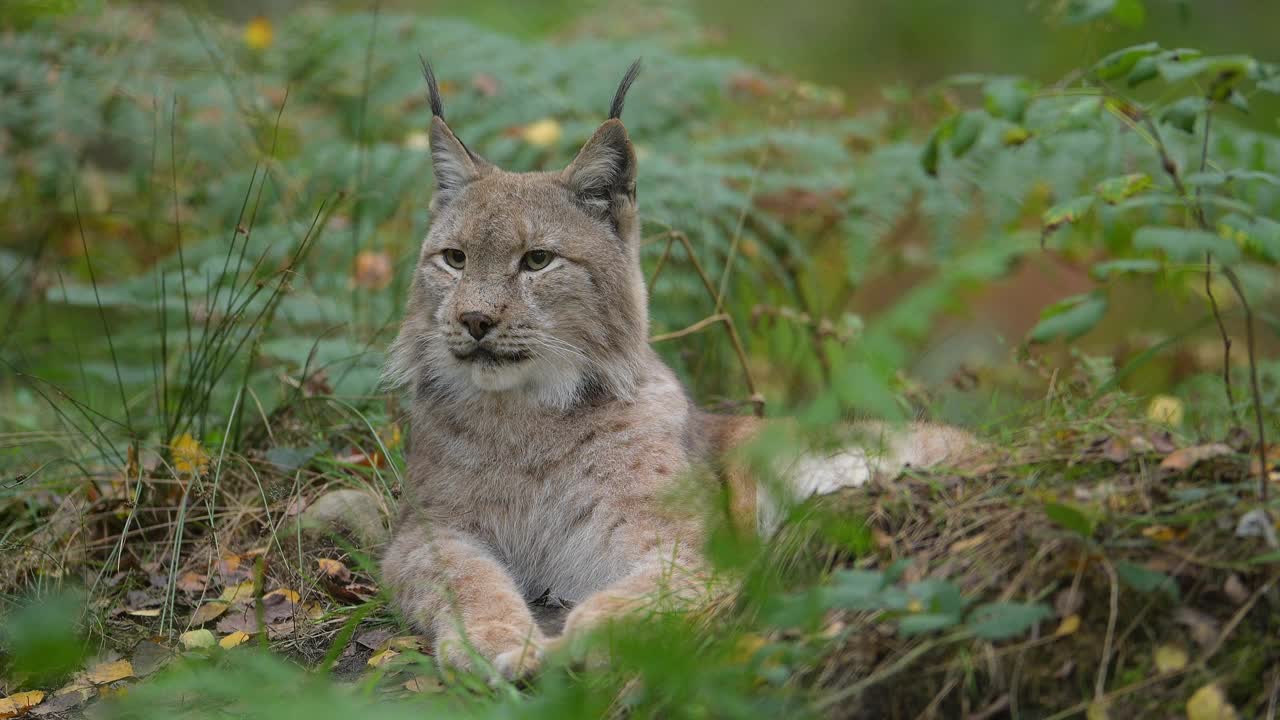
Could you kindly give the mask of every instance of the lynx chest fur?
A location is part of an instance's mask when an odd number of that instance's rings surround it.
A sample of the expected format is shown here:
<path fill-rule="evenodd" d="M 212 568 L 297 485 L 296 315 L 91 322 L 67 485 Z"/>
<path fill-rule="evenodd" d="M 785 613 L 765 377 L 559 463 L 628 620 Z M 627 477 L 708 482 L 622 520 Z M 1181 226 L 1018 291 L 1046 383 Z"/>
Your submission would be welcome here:
<path fill-rule="evenodd" d="M 697 541 L 694 518 L 673 509 L 670 497 L 674 482 L 701 461 L 698 420 L 678 383 L 661 367 L 643 377 L 632 402 L 622 403 L 588 395 L 564 411 L 474 401 L 466 411 L 450 402 L 424 403 L 416 414 L 410 473 L 415 481 L 403 505 L 408 521 L 451 528 L 471 536 L 507 568 L 526 601 L 546 595 L 572 604 L 615 581 L 635 562 L 664 541 Z"/>

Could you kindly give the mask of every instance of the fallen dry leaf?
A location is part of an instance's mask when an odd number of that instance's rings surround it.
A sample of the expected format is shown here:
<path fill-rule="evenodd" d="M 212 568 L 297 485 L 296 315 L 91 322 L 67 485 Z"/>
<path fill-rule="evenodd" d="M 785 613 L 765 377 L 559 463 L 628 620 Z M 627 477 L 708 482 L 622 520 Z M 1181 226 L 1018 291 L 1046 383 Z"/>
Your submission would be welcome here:
<path fill-rule="evenodd" d="M 95 685 L 103 685 L 134 676 L 134 670 L 129 660 L 117 660 L 117 661 L 101 663 L 89 669 L 85 676 L 87 681 Z"/>
<path fill-rule="evenodd" d="M 1175 529 L 1165 525 L 1152 525 L 1142 529 L 1142 535 L 1147 538 L 1158 542 L 1166 543 L 1185 538 L 1188 531 L 1185 529 Z"/>
<path fill-rule="evenodd" d="M 410 635 L 393 637 L 387 641 L 387 647 L 393 649 L 402 651 L 409 650 L 423 652 L 428 645 L 425 638 L 419 635 Z"/>
<path fill-rule="evenodd" d="M 1237 720 L 1238 715 L 1235 709 L 1228 701 L 1224 693 L 1214 682 L 1197 690 L 1187 702 L 1186 711 L 1188 720 Z"/>
<path fill-rule="evenodd" d="M 378 650 L 384 647 L 393 636 L 393 631 L 388 628 L 380 628 L 363 632 L 355 638 L 355 642 L 365 647 L 370 650 Z"/>
<path fill-rule="evenodd" d="M 200 606 L 192 615 L 190 619 L 190 625 L 197 626 L 203 625 L 223 615 L 230 606 L 230 603 L 219 600 L 215 600 Z"/>
<path fill-rule="evenodd" d="M 37 690 L 16 693 L 0 700 L 0 718 L 12 718 L 26 713 L 44 700 L 46 694 L 42 691 Z"/>
<path fill-rule="evenodd" d="M 1174 471 L 1183 471 L 1191 468 L 1201 462 L 1220 456 L 1233 454 L 1232 448 L 1222 443 L 1214 443 L 1204 445 L 1194 446 L 1174 451 L 1164 458 L 1160 465 L 1160 469 Z"/>
<path fill-rule="evenodd" d="M 344 586 L 330 583 L 325 586 L 326 588 L 334 598 L 345 602 L 354 603 L 362 603 L 367 601 L 377 595 L 377 589 L 369 585 L 362 583 L 353 583 Z"/>
<path fill-rule="evenodd" d="M 252 580 L 247 580 L 234 585 L 226 587 L 218 600 L 228 603 L 248 601 L 252 599 L 254 587 Z"/>
<path fill-rule="evenodd" d="M 259 626 L 256 603 L 242 603 L 234 605 L 217 623 L 216 628 L 220 633 L 228 634 L 238 631 L 253 634 L 267 630 L 274 636 L 290 632 L 294 629 L 294 620 L 298 615 L 314 619 L 323 612 L 316 603 L 302 605 L 294 602 L 291 598 L 298 596 L 293 591 L 277 592 L 263 596 L 262 621 L 266 627 Z"/>
<path fill-rule="evenodd" d="M 1055 632 L 1055 636 L 1060 637 L 1071 635 L 1078 631 L 1081 625 L 1081 619 L 1079 615 L 1075 614 L 1071 614 L 1063 618 Z"/>
<path fill-rule="evenodd" d="M 179 637 L 179 642 L 184 649 L 190 650 L 208 648 L 213 647 L 217 642 L 212 632 L 207 629 L 196 629 L 182 633 Z"/>
<path fill-rule="evenodd" d="M 1157 669 L 1160 673 L 1167 673 L 1181 670 L 1188 664 L 1189 658 L 1187 652 L 1178 645 L 1166 644 L 1158 647 L 1154 653 L 1154 662 Z"/>
<path fill-rule="evenodd" d="M 1112 462 L 1119 464 L 1124 462 L 1130 458 L 1132 454 L 1130 443 L 1122 438 L 1115 436 L 1110 436 L 1102 444 L 1101 449 L 1101 453 L 1104 458 Z"/>
<path fill-rule="evenodd" d="M 217 569 L 220 580 L 223 585 L 231 585 L 250 577 L 250 569 L 245 565 L 244 560 L 239 554 L 231 553 L 226 553 L 218 560 Z"/>
<path fill-rule="evenodd" d="M 316 561 L 319 569 L 325 578 L 329 579 L 341 584 L 346 584 L 350 582 L 352 576 L 350 570 L 341 562 L 337 560 L 325 558 L 318 558 Z"/>
<path fill-rule="evenodd" d="M 282 602 L 298 603 L 301 599 L 299 594 L 294 590 L 286 588 L 280 588 L 269 592 L 263 596 L 263 602 L 267 605 L 273 605 Z"/>
<path fill-rule="evenodd" d="M 389 648 L 376 653 L 367 660 L 367 665 L 375 668 L 380 667 L 390 660 L 399 655 L 398 651 Z"/>
<path fill-rule="evenodd" d="M 238 646 L 244 643 L 251 637 L 248 633 L 241 631 L 236 631 L 227 635 L 218 641 L 219 646 L 228 650 Z"/>
<path fill-rule="evenodd" d="M 177 589 L 189 593 L 197 593 L 202 592 L 207 588 L 208 578 L 206 575 L 200 574 L 193 571 L 189 571 L 182 574 L 176 582 Z"/>
<path fill-rule="evenodd" d="M 74 683 L 55 692 L 37 707 L 30 711 L 31 715 L 38 717 L 64 713 L 92 699 L 97 693 L 95 688 L 78 683 Z"/>
<path fill-rule="evenodd" d="M 159 617 L 161 613 L 161 609 L 157 608 L 148 609 L 128 610 L 127 614 L 131 616 L 140 617 Z"/>
<path fill-rule="evenodd" d="M 407 690 L 414 693 L 433 692 L 438 692 L 442 691 L 443 687 L 437 679 L 426 676 L 415 676 L 402 685 Z"/>
<path fill-rule="evenodd" d="M 144 678 L 152 674 L 176 658 L 177 654 L 170 648 L 158 642 L 147 640 L 142 640 L 134 647 L 131 659 L 135 677 Z"/>

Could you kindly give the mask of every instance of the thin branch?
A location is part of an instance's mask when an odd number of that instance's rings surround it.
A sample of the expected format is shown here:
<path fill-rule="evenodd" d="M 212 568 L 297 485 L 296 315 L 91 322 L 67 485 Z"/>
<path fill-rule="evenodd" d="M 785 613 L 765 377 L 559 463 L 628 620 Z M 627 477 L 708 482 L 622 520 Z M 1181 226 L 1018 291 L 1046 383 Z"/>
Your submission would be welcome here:
<path fill-rule="evenodd" d="M 723 313 L 719 313 L 707 317 L 687 327 L 680 330 L 668 333 L 658 335 L 650 337 L 650 343 L 656 343 L 687 336 L 698 332 L 716 323 L 729 321 L 729 316 Z"/>

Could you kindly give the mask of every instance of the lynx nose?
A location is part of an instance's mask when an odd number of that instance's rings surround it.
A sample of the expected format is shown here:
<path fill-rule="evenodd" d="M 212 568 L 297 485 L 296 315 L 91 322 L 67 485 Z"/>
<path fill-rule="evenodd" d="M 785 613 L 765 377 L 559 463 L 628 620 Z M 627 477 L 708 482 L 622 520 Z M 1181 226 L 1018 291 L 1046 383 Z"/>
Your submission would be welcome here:
<path fill-rule="evenodd" d="M 479 340 L 483 338 L 495 324 L 495 320 L 491 317 L 481 312 L 470 311 L 460 314 L 459 321 L 466 326 L 469 333 L 475 340 Z"/>

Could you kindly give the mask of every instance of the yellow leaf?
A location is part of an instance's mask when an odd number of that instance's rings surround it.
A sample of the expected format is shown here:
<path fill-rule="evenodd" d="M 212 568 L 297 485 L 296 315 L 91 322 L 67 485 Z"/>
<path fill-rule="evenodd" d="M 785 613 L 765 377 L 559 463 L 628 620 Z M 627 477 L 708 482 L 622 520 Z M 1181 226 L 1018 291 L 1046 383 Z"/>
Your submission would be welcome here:
<path fill-rule="evenodd" d="M 411 635 L 409 636 L 399 636 L 391 638 L 386 642 L 386 647 L 396 650 L 420 650 L 427 646 L 423 637 L 418 635 Z"/>
<path fill-rule="evenodd" d="M 380 667 L 388 661 L 399 655 L 398 651 L 390 649 L 386 649 L 374 654 L 367 661 L 368 666 L 376 668 Z"/>
<path fill-rule="evenodd" d="M 217 601 L 212 601 L 198 608 L 192 615 L 189 623 L 194 626 L 198 626 L 203 625 L 221 616 L 226 611 L 229 606 L 229 602 Z"/>
<path fill-rule="evenodd" d="M 561 135 L 561 126 L 555 119 L 547 118 L 524 126 L 520 131 L 520 137 L 530 144 L 539 147 L 547 147 L 556 143 Z"/>
<path fill-rule="evenodd" d="M 1078 631 L 1081 625 L 1081 619 L 1078 614 L 1071 614 L 1063 618 L 1055 632 L 1055 636 L 1061 637 L 1071 635 Z"/>
<path fill-rule="evenodd" d="M 90 668 L 85 677 L 91 683 L 97 685 L 103 685 L 134 676 L 134 671 L 131 664 L 127 659 L 112 662 L 102 663 Z"/>
<path fill-rule="evenodd" d="M 182 633 L 179 637 L 179 641 L 183 648 L 189 650 L 213 647 L 217 643 L 216 639 L 211 631 L 207 629 L 197 629 Z"/>
<path fill-rule="evenodd" d="M 1211 683 L 1197 690 L 1187 702 L 1186 711 L 1188 720 L 1237 720 L 1238 716 L 1235 709 L 1227 700 L 1221 689 L 1215 684 Z"/>
<path fill-rule="evenodd" d="M 246 45 L 255 50 L 261 50 L 271 46 L 273 39 L 273 26 L 267 18 L 259 16 L 252 19 L 245 27 L 243 38 Z"/>
<path fill-rule="evenodd" d="M 0 698 L 0 718 L 12 718 L 24 714 L 43 701 L 45 694 L 42 690 L 15 693 L 5 698 Z"/>
<path fill-rule="evenodd" d="M 240 645 L 247 641 L 251 637 L 248 633 L 241 631 L 234 631 L 218 641 L 219 646 L 225 649 L 231 649 Z"/>
<path fill-rule="evenodd" d="M 414 693 L 433 692 L 438 692 L 442 690 L 442 687 L 438 680 L 425 676 L 416 676 L 405 682 L 402 686 L 407 690 Z"/>
<path fill-rule="evenodd" d="M 1159 646 L 1155 651 L 1154 660 L 1157 670 L 1161 673 L 1167 673 L 1177 671 L 1186 667 L 1189 659 L 1186 651 L 1179 646 L 1167 644 Z"/>
<path fill-rule="evenodd" d="M 245 601 L 253 598 L 253 583 L 250 579 L 235 585 L 226 587 L 218 600 L 228 603 Z"/>
<path fill-rule="evenodd" d="M 1183 420 L 1184 410 L 1182 401 L 1175 397 L 1167 395 L 1156 395 L 1151 400 L 1147 410 L 1147 417 L 1152 421 L 1172 426 L 1180 426 Z"/>
<path fill-rule="evenodd" d="M 1180 539 L 1186 533 L 1164 525 L 1154 525 L 1144 528 L 1142 531 L 1143 536 L 1156 541 L 1165 543 Z"/>
<path fill-rule="evenodd" d="M 300 603 L 300 596 L 295 590 L 284 588 L 280 588 L 265 594 L 263 598 L 265 603 L 270 599 L 278 596 L 284 598 L 288 601 L 295 604 Z"/>
<path fill-rule="evenodd" d="M 196 475 L 202 474 L 207 470 L 209 462 L 208 456 L 199 442 L 188 432 L 172 439 L 170 445 L 175 469 L 181 473 Z"/>

